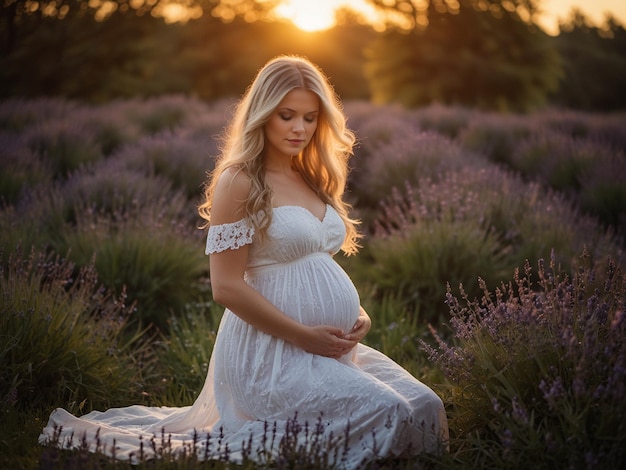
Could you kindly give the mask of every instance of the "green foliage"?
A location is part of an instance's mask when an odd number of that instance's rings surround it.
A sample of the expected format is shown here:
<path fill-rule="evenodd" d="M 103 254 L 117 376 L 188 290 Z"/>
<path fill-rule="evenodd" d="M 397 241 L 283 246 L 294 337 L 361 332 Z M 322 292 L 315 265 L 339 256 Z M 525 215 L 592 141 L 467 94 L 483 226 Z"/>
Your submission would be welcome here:
<path fill-rule="evenodd" d="M 0 78 L 3 96 L 62 96 L 102 102 L 113 97 L 152 96 L 156 94 L 181 92 L 187 89 L 188 83 L 175 67 L 168 66 L 169 58 L 177 56 L 179 42 L 177 35 L 178 28 L 166 25 L 162 19 L 149 15 L 137 15 L 119 10 L 103 21 L 96 20 L 94 10 L 79 7 L 64 18 L 23 14 L 14 23 L 14 43 L 2 51 L 1 62 L 4 66 Z M 31 51 L 36 50 L 38 54 L 35 61 Z"/>
<path fill-rule="evenodd" d="M 0 221 L 2 225 L 0 232 L 0 259 L 6 263 L 10 254 L 17 249 L 22 247 L 26 250 L 34 249 L 38 251 L 46 252 L 52 244 L 58 243 L 60 234 L 68 217 L 64 200 L 56 186 L 44 186 L 37 190 L 25 191 L 26 195 L 18 201 L 18 205 L 9 205 L 0 209 Z"/>
<path fill-rule="evenodd" d="M 368 49 L 365 68 L 371 87 L 373 100 L 378 103 L 400 103 L 409 107 L 416 107 L 431 103 L 440 103 L 500 110 L 526 110 L 544 104 L 548 93 L 556 88 L 561 71 L 557 52 L 544 33 L 531 23 L 522 20 L 517 10 L 503 8 L 495 1 L 494 6 L 500 6 L 498 12 L 482 7 L 478 2 L 461 1 L 455 7 L 430 1 L 421 18 L 415 18 L 415 7 L 405 10 L 396 5 L 389 7 L 414 24 L 408 32 L 391 30 L 378 37 Z"/>
<path fill-rule="evenodd" d="M 380 351 L 401 365 L 413 375 L 431 386 L 442 380 L 441 374 L 433 368 L 424 351 L 420 346 L 420 342 L 427 339 L 428 331 L 425 323 L 420 316 L 418 311 L 411 311 L 400 296 L 386 295 L 381 299 L 377 299 L 374 293 L 362 298 L 362 303 L 372 320 L 372 326 L 363 343 Z"/>
<path fill-rule="evenodd" d="M 476 292 L 478 288 L 476 273 L 480 273 L 494 283 L 502 277 L 504 264 L 500 246 L 496 238 L 477 224 L 469 221 L 454 221 L 448 220 L 426 220 L 418 222 L 402 233 L 389 237 L 374 238 L 371 242 L 371 265 L 367 272 L 368 279 L 382 292 L 390 292 L 401 296 L 408 305 L 419 308 L 425 321 L 437 324 L 444 322 L 447 309 L 444 304 L 446 283 L 462 283 L 470 292 Z"/>
<path fill-rule="evenodd" d="M 156 353 L 158 366 L 153 379 L 154 383 L 152 392 L 163 405 L 187 406 L 192 404 L 204 385 L 207 374 L 210 357 L 214 346 L 217 331 L 224 308 L 214 303 L 198 304 L 187 305 L 184 313 L 169 318 L 168 334 L 163 336 L 157 345 Z"/>
<path fill-rule="evenodd" d="M 149 212 L 142 217 L 128 218 L 129 214 L 120 214 L 118 218 L 100 217 L 95 214 L 85 213 L 76 227 L 68 227 L 62 232 L 60 246 L 56 247 L 59 252 L 68 252 L 70 258 L 80 265 L 87 265 L 92 259 L 100 278 L 105 285 L 119 293 L 125 289 L 131 302 L 136 303 L 138 319 L 145 325 L 152 324 L 162 330 L 167 329 L 167 319 L 174 313 L 181 312 L 188 303 L 199 299 L 204 289 L 201 279 L 207 275 L 208 263 L 202 251 L 202 244 L 199 239 L 189 234 L 189 229 L 180 225 L 176 220 L 161 219 Z"/>
<path fill-rule="evenodd" d="M 343 99 L 374 99 L 379 102 L 399 102 L 413 107 L 433 103 L 468 105 L 501 110 L 530 110 L 548 101 L 568 108 L 612 110 L 625 108 L 622 78 L 625 74 L 625 29 L 614 17 L 610 17 L 596 27 L 577 10 L 561 26 L 559 37 L 548 37 L 536 25 L 537 1 L 507 0 L 418 1 L 414 0 L 368 0 L 411 30 L 411 34 L 379 33 L 353 15 L 341 12 L 338 26 L 322 32 L 305 33 L 286 21 L 277 21 L 267 12 L 276 6 L 274 1 L 185 0 L 196 14 L 188 22 L 169 24 L 161 17 L 167 2 L 115 0 L 104 2 L 73 0 L 15 1 L 4 2 L 0 8 L 3 27 L 0 31 L 0 98 L 58 96 L 103 103 L 116 98 L 148 97 L 181 93 L 207 100 L 239 96 L 262 64 L 275 55 L 290 53 L 306 56 L 323 67 Z M 105 15 L 98 11 L 103 5 L 114 10 Z"/>
<path fill-rule="evenodd" d="M 133 354 L 139 353 L 142 347 L 137 341 L 139 336 L 125 338 L 121 333 L 131 310 L 125 306 L 123 297 L 115 299 L 97 286 L 95 270 L 89 266 L 77 272 L 74 265 L 65 260 L 33 252 L 26 258 L 17 251 L 1 269 L 0 353 L 0 402 L 3 408 L 49 407 L 62 405 L 76 412 L 102 406 L 123 403 L 133 397 L 141 381 L 141 372 L 131 366 L 129 348 L 133 347 Z"/>
<path fill-rule="evenodd" d="M 605 111 L 622 109 L 626 108 L 626 93 L 623 86 L 623 78 L 626 73 L 626 29 L 613 16 L 608 16 L 603 25 L 593 26 L 580 10 L 574 9 L 567 20 L 560 25 L 560 34 L 553 39 L 562 59 L 564 73 L 558 88 L 554 92 L 551 97 L 554 103 L 577 109 Z"/>
<path fill-rule="evenodd" d="M 9 5 L 0 8 L 15 35 L 11 44 L 0 44 L 0 97 L 64 96 L 101 103 L 117 98 L 147 97 L 182 93 L 210 100 L 240 95 L 260 67 L 273 56 L 290 53 L 307 56 L 325 69 L 344 98 L 367 98 L 369 92 L 367 82 L 362 73 L 362 47 L 375 34 L 370 27 L 354 23 L 319 33 L 304 33 L 288 22 L 248 21 L 267 17 L 266 11 L 273 3 L 248 0 L 234 2 L 202 1 L 206 13 L 185 23 L 168 24 L 156 14 L 138 14 L 127 5 L 103 19 L 96 19 L 96 12 L 83 2 L 83 8 L 72 8 L 66 17 L 41 15 L 36 10 L 11 17 Z M 148 127 L 161 125 L 158 118 L 153 122 L 144 122 Z M 151 9 L 154 2 L 142 2 L 141 8 Z M 31 8 L 43 7 L 42 2 L 32 2 Z M 168 119 L 176 119 L 175 111 Z"/>

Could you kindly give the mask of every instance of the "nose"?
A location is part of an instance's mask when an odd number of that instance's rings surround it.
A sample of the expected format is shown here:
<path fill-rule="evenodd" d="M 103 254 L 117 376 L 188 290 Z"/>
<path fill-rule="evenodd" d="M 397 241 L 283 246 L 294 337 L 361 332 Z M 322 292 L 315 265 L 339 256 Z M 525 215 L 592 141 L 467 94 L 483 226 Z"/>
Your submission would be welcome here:
<path fill-rule="evenodd" d="M 298 133 L 302 132 L 305 130 L 304 125 L 304 120 L 301 118 L 297 118 L 293 120 L 293 132 Z"/>

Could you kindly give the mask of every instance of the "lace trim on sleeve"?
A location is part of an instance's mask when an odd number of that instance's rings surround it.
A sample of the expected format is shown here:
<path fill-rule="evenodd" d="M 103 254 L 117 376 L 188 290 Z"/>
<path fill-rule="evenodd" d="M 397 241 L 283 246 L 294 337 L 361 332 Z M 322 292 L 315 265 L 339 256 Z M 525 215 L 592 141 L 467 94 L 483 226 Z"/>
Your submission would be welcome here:
<path fill-rule="evenodd" d="M 252 238 L 254 234 L 254 228 L 248 224 L 247 219 L 242 219 L 236 222 L 210 226 L 208 232 L 205 253 L 207 255 L 224 251 L 228 249 L 234 250 L 252 242 Z"/>

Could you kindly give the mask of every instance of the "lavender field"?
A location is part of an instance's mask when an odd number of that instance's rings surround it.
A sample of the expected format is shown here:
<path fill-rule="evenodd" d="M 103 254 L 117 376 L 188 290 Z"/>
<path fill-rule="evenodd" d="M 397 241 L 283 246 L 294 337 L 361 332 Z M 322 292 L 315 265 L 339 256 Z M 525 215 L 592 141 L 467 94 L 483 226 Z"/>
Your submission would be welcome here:
<path fill-rule="evenodd" d="M 374 324 L 367 340 L 438 391 L 446 404 L 451 430 L 450 453 L 442 458 L 424 457 L 412 462 L 379 462 L 378 468 L 619 468 L 626 460 L 626 116 L 550 109 L 525 115 L 493 113 L 438 105 L 412 110 L 347 101 L 348 124 L 358 136 L 347 193 L 365 236 L 360 254 L 339 260 L 356 284 Z M 79 451 L 65 452 L 37 445 L 37 436 L 51 410 L 59 405 L 75 413 L 135 403 L 180 406 L 192 403 L 203 382 L 222 308 L 212 302 L 200 220 L 196 212 L 203 183 L 218 151 L 220 133 L 230 112 L 231 100 L 209 103 L 183 96 L 167 96 L 148 100 L 123 100 L 95 107 L 62 99 L 8 100 L 0 103 L 0 249 L 1 275 L 0 342 L 1 466 L 9 468 L 103 468 L 110 464 Z M 291 449 L 281 466 L 298 463 L 298 468 L 326 468 L 304 449 Z M 203 466 L 187 455 L 178 466 Z M 214 462 L 205 467 L 225 468 L 228 463 Z"/>

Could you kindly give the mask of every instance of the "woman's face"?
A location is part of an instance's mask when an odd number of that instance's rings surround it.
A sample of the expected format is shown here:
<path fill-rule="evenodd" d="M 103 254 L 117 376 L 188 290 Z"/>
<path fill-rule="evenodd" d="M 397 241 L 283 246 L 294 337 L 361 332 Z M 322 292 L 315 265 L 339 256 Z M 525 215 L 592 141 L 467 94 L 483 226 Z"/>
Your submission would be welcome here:
<path fill-rule="evenodd" d="M 271 116 L 265 127 L 265 145 L 266 157 L 272 158 L 281 157 L 290 157 L 298 154 L 307 146 L 314 134 L 317 127 L 319 111 L 319 98 L 313 91 L 298 88 L 287 93 Z"/>

